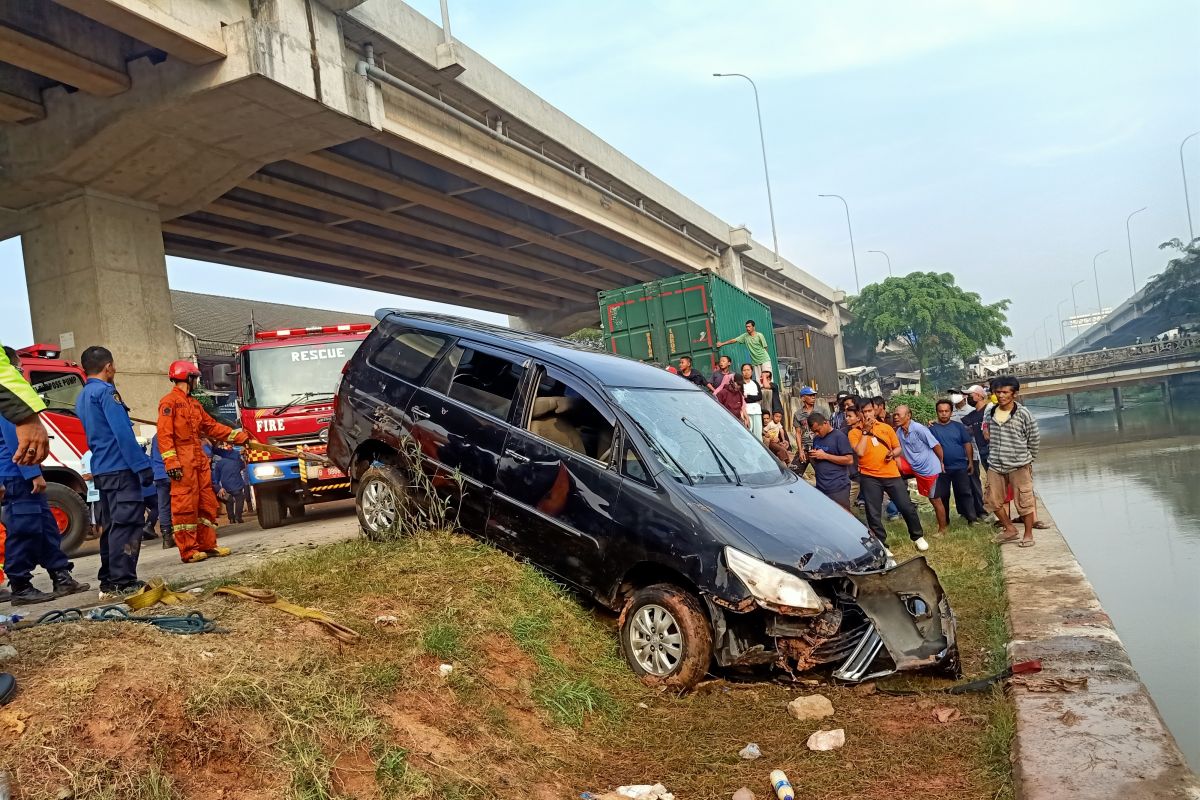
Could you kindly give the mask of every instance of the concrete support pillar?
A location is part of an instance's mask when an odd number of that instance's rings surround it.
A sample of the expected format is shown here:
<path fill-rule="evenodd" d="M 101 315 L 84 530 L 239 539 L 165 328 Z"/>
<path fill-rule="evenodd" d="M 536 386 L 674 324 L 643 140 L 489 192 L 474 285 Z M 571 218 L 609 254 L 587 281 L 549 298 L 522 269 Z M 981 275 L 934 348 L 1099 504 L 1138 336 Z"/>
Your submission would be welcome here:
<path fill-rule="evenodd" d="M 1074 417 L 1076 413 L 1074 400 L 1072 394 L 1068 393 L 1066 396 L 1068 414 L 1070 417 Z"/>
<path fill-rule="evenodd" d="M 514 329 L 546 334 L 552 336 L 563 337 L 585 328 L 599 326 L 603 329 L 604 321 L 599 319 L 600 315 L 598 307 L 593 305 L 583 306 L 562 304 L 564 305 L 540 311 L 532 311 L 519 316 L 509 315 L 509 326 Z"/>
<path fill-rule="evenodd" d="M 154 419 L 158 399 L 170 388 L 164 374 L 171 360 L 177 358 L 172 313 L 159 215 L 155 206 L 86 191 L 38 210 L 34 226 L 21 236 L 35 341 L 59 344 L 67 333 L 75 346 L 64 350 L 64 357 L 77 360 L 88 346 L 103 345 L 112 351 L 118 373 L 116 381 L 123 398 L 135 415 Z"/>
<path fill-rule="evenodd" d="M 1114 386 L 1112 390 L 1114 406 L 1115 410 L 1119 411 L 1123 408 L 1121 388 L 1118 386 Z"/>
<path fill-rule="evenodd" d="M 739 252 L 733 247 L 727 247 L 720 251 L 720 264 L 716 273 L 722 278 L 740 289 L 746 290 L 746 285 L 742 261 Z"/>
<path fill-rule="evenodd" d="M 1161 398 L 1163 403 L 1169 406 L 1172 401 L 1171 394 L 1170 379 L 1166 379 L 1161 385 Z"/>

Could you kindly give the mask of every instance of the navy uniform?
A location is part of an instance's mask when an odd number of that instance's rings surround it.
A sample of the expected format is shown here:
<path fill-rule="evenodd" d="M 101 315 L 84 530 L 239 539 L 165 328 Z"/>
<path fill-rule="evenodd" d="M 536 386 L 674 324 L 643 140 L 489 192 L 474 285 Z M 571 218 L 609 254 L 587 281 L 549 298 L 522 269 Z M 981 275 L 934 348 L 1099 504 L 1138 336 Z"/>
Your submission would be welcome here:
<path fill-rule="evenodd" d="M 149 458 L 136 439 L 128 411 L 114 385 L 97 377 L 89 377 L 76 400 L 76 412 L 84 427 L 92 457 L 91 466 L 94 483 L 100 494 L 100 513 L 103 530 L 99 543 L 101 563 L 99 575 L 101 594 L 126 593 L 140 586 L 136 573 L 144 521 L 143 488 L 153 484 L 153 474 Z"/>
<path fill-rule="evenodd" d="M 14 605 L 37 603 L 87 590 L 90 586 L 77 582 L 71 575 L 72 566 L 61 548 L 60 532 L 45 495 L 45 481 L 39 466 L 19 466 L 12 461 L 19 445 L 15 425 L 6 419 L 0 419 L 0 479 L 3 483 L 3 520 L 6 530 L 5 568 L 9 577 Z M 50 574 L 54 589 L 53 594 L 40 591 L 32 586 L 32 572 L 39 565 Z"/>

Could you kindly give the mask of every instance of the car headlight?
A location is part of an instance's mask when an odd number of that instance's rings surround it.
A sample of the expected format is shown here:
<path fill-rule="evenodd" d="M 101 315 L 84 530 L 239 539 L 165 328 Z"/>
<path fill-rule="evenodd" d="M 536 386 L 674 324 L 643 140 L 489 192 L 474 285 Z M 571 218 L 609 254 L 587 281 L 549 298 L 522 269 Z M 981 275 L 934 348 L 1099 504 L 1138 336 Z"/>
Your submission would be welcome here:
<path fill-rule="evenodd" d="M 819 611 L 824 608 L 824 602 L 808 582 L 731 547 L 726 547 L 724 551 L 727 566 L 746 586 L 760 604 L 778 611 L 782 607 Z"/>
<path fill-rule="evenodd" d="M 283 472 L 278 466 L 270 464 L 259 464 L 254 467 L 253 474 L 256 479 L 265 479 L 282 477 Z"/>

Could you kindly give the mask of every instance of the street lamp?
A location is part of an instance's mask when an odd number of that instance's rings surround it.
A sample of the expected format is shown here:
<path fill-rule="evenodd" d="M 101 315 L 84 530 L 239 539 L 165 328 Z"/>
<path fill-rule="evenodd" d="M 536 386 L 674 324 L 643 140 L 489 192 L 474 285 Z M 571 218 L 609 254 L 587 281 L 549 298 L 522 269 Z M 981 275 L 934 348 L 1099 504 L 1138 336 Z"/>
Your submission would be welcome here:
<path fill-rule="evenodd" d="M 1196 238 L 1193 230 L 1190 206 L 1190 199 L 1188 189 L 1184 156 L 1184 146 L 1188 140 L 1200 134 L 1200 130 L 1187 135 L 1181 142 L 1179 150 L 1180 156 L 1181 171 L 1185 196 L 1185 203 L 1189 227 L 1189 243 Z"/>
<path fill-rule="evenodd" d="M 1098 314 L 1102 314 L 1102 305 L 1098 280 L 1097 263 L 1097 259 L 1102 255 L 1110 251 L 1106 250 L 1101 251 L 1094 256 L 1093 261 L 1093 270 L 1096 292 L 1098 307 Z"/>
<path fill-rule="evenodd" d="M 1064 303 L 1071 302 L 1065 299 L 1064 299 L 1059 301 L 1056 307 L 1056 314 L 1058 318 L 1059 326 L 1059 334 L 1061 345 L 1065 350 L 1066 344 L 1063 320 L 1061 316 L 1061 307 Z"/>
<path fill-rule="evenodd" d="M 1130 222 L 1133 216 L 1143 211 L 1147 210 L 1147 207 L 1143 207 L 1128 215 L 1126 222 L 1127 236 L 1127 243 L 1129 254 L 1131 273 L 1131 277 L 1133 285 L 1133 293 L 1136 294 L 1137 290 L 1136 278 L 1132 251 L 1130 227 Z"/>
<path fill-rule="evenodd" d="M 856 256 L 853 238 L 850 214 L 847 201 L 841 195 L 835 194 L 819 194 L 818 197 L 829 198 L 836 198 L 842 201 L 845 208 L 848 229 L 849 233 L 853 267 L 856 283 L 856 292 L 861 293 L 857 268 Z"/>
<path fill-rule="evenodd" d="M 1078 308 L 1075 293 L 1075 288 L 1085 283 L 1085 280 L 1081 280 L 1071 285 L 1072 300 L 1074 316 L 1078 317 Z"/>
<path fill-rule="evenodd" d="M 755 82 L 749 76 L 739 73 L 713 73 L 713 77 L 741 77 L 749 82 L 753 90 L 760 137 L 760 141 L 770 220 L 771 224 L 776 268 L 781 268 L 780 261 L 778 240 L 774 214 L 766 148 L 759 96 Z"/>
<path fill-rule="evenodd" d="M 1053 346 L 1049 331 L 1048 322 L 1053 317 L 1052 313 L 1051 315 L 1046 315 L 1043 320 L 1043 332 L 1047 341 L 1047 358 L 1053 354 Z"/>
<path fill-rule="evenodd" d="M 867 253 L 875 253 L 884 255 L 887 260 L 889 277 L 893 275 L 892 271 L 892 267 L 889 255 L 885 251 L 877 250 L 868 250 Z"/>

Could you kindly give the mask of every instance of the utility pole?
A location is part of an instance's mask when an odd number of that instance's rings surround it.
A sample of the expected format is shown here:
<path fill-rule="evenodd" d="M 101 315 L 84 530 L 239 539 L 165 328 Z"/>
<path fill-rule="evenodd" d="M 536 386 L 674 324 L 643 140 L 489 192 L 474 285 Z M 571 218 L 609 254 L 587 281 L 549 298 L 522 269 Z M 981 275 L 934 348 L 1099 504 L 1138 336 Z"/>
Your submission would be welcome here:
<path fill-rule="evenodd" d="M 829 198 L 830 197 L 839 199 L 844 204 L 848 228 L 852 255 L 852 260 L 856 285 L 856 293 L 861 293 L 861 287 L 859 281 L 855 249 L 852 230 L 850 214 L 848 204 L 843 196 L 836 194 L 818 194 L 819 197 Z"/>
<path fill-rule="evenodd" d="M 1187 183 L 1186 168 L 1184 157 L 1184 146 L 1188 140 L 1200 134 L 1200 130 L 1187 135 L 1181 142 L 1179 149 L 1180 161 L 1183 184 L 1189 229 L 1189 244 L 1195 237 L 1192 221 L 1189 192 Z"/>
<path fill-rule="evenodd" d="M 1135 270 L 1132 250 L 1130 224 L 1132 217 L 1141 212 L 1147 210 L 1147 207 L 1143 207 L 1128 215 L 1126 222 L 1127 236 L 1127 242 L 1131 272 L 1132 288 L 1134 294 L 1137 294 L 1137 287 Z"/>
<path fill-rule="evenodd" d="M 1101 315 L 1103 307 L 1101 300 L 1097 268 L 1097 259 L 1102 255 L 1110 251 L 1106 250 L 1101 251 L 1094 256 L 1093 261 L 1093 272 L 1095 284 L 1098 307 L 1097 312 Z"/>
<path fill-rule="evenodd" d="M 749 76 L 739 73 L 713 73 L 713 77 L 741 77 L 749 82 L 753 90 L 760 137 L 760 141 L 770 220 L 771 224 L 776 269 L 781 269 L 779 249 L 770 181 L 766 146 L 759 96 L 756 84 Z"/>
<path fill-rule="evenodd" d="M 892 265 L 890 260 L 890 256 L 884 251 L 880 250 L 869 250 L 866 252 L 880 254 L 884 255 L 887 261 L 889 277 L 893 276 Z"/>

